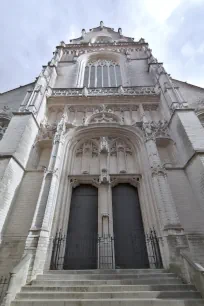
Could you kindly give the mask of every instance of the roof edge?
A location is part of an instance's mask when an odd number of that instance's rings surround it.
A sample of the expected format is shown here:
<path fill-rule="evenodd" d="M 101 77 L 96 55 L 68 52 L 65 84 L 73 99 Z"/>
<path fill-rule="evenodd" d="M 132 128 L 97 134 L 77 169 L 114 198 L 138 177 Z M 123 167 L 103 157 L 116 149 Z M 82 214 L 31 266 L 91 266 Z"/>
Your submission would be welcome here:
<path fill-rule="evenodd" d="M 17 89 L 30 85 L 35 84 L 35 81 L 28 83 L 24 85 L 19 85 L 21 86 L 5 91 L 0 93 L 0 95 L 2 95 L 6 93 L 10 92 Z"/>

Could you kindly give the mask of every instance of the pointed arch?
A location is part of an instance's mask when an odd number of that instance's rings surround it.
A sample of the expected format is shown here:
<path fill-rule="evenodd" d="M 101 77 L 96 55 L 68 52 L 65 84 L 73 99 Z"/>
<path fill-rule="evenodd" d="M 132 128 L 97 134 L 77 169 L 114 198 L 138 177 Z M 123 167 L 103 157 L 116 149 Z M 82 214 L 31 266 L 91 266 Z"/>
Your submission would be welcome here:
<path fill-rule="evenodd" d="M 117 87 L 121 85 L 125 86 L 129 84 L 127 84 L 127 78 L 125 66 L 126 56 L 123 54 L 115 52 L 102 50 L 102 51 L 83 54 L 78 57 L 78 79 L 77 83 L 78 87 Z"/>

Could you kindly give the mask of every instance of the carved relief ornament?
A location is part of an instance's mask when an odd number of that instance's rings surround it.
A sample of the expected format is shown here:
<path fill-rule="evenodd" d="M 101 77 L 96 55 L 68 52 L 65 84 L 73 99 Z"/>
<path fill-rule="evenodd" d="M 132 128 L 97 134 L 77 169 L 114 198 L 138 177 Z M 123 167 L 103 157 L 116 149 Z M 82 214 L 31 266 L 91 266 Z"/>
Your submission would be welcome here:
<path fill-rule="evenodd" d="M 156 140 L 156 138 L 170 138 L 168 128 L 168 122 L 165 120 L 160 120 L 157 122 L 153 121 L 147 122 L 143 122 L 142 127 L 142 128 L 144 135 L 146 141 L 151 140 Z"/>

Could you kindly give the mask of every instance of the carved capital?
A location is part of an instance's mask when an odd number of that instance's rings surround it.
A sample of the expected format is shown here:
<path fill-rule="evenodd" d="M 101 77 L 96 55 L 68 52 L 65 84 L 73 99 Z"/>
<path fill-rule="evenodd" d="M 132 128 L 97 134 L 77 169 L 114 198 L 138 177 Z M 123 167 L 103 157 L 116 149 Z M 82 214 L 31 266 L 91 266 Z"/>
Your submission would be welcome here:
<path fill-rule="evenodd" d="M 177 102 L 173 102 L 171 105 L 170 110 L 171 108 L 172 114 L 175 110 L 180 109 L 188 109 L 188 103 L 186 102 L 181 103 Z"/>
<path fill-rule="evenodd" d="M 156 141 L 157 138 L 170 138 L 168 128 L 168 122 L 165 120 L 160 120 L 157 122 L 153 121 L 149 122 L 143 122 L 142 127 L 144 134 L 145 141 L 151 140 Z"/>
<path fill-rule="evenodd" d="M 158 166 L 151 167 L 152 176 L 154 177 L 155 176 L 167 176 L 167 172 L 165 168 L 162 166 L 158 165 Z"/>

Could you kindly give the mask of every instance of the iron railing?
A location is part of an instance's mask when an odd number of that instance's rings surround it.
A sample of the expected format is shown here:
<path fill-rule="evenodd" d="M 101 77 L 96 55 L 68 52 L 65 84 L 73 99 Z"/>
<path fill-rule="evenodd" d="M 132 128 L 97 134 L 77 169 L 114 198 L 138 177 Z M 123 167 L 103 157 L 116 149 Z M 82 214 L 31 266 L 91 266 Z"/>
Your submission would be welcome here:
<path fill-rule="evenodd" d="M 89 262 L 89 267 L 87 268 L 94 269 L 98 268 L 101 269 L 108 269 L 119 268 L 115 266 L 114 242 L 114 238 L 110 235 L 105 235 L 97 237 L 94 234 L 89 237 L 85 236 L 77 237 L 73 235 L 64 236 L 60 230 L 56 235 L 53 240 L 52 252 L 50 268 L 52 270 L 73 269 L 77 262 L 79 269 L 86 269 L 86 263 Z M 161 254 L 160 250 L 159 241 L 155 230 L 153 229 L 147 234 L 145 234 L 146 246 L 148 258 L 149 263 L 147 267 L 158 269 L 163 267 Z M 131 235 L 131 242 L 134 246 L 135 252 L 143 254 L 143 250 L 138 249 L 140 248 L 138 244 L 136 235 Z M 68 249 L 70 241 L 72 241 L 71 245 L 73 246 L 73 240 L 75 240 L 74 249 Z M 85 261 L 81 260 L 82 257 L 87 259 Z"/>
<path fill-rule="evenodd" d="M 112 236 L 107 234 L 108 235 L 104 235 L 98 238 L 98 268 L 101 269 L 113 269 L 114 267 L 114 240 Z"/>
<path fill-rule="evenodd" d="M 150 268 L 154 268 L 159 269 L 163 268 L 162 258 L 161 255 L 159 243 L 159 239 L 158 238 L 155 230 L 153 229 L 147 234 L 146 235 L 146 243 L 148 255 L 149 262 Z"/>

